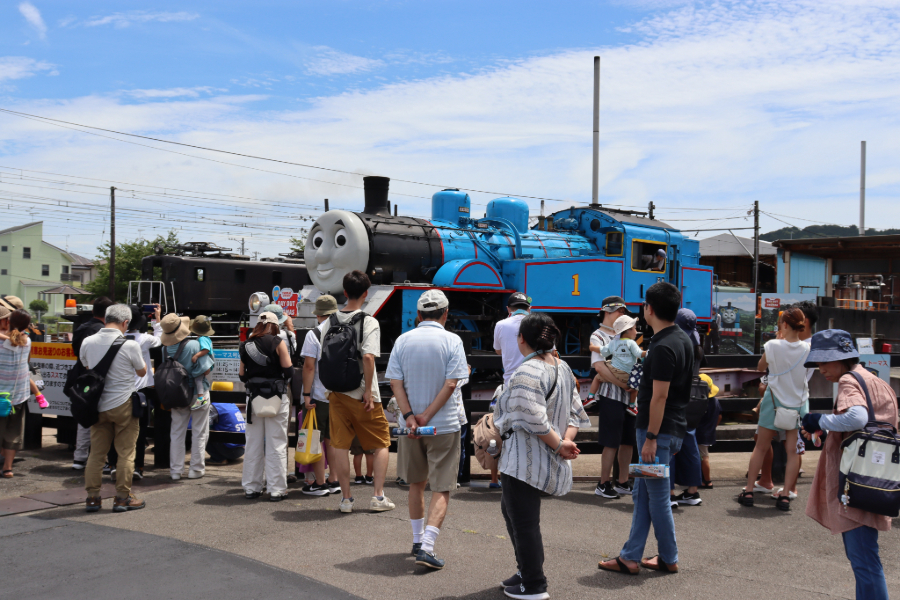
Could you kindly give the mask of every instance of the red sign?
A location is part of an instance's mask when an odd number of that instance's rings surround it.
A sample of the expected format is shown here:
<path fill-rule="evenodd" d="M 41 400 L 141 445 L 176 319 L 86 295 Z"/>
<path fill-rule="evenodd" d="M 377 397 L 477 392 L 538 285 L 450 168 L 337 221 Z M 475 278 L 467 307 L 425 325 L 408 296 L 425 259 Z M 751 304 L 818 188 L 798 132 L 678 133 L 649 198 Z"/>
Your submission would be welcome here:
<path fill-rule="evenodd" d="M 294 292 L 291 288 L 283 288 L 280 292 L 279 296 L 274 302 L 283 308 L 284 313 L 290 317 L 296 317 L 298 313 L 297 312 L 298 294 Z"/>
<path fill-rule="evenodd" d="M 778 309 L 780 306 L 780 298 L 764 298 L 763 300 L 764 304 L 764 308 L 771 309 Z"/>

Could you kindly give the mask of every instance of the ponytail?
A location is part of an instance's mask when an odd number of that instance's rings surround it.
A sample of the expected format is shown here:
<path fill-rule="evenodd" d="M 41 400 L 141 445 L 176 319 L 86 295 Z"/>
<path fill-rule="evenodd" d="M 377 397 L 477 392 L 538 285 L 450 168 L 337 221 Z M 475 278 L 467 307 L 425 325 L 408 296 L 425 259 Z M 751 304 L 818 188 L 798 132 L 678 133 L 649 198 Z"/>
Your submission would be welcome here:
<path fill-rule="evenodd" d="M 521 321 L 519 332 L 526 344 L 538 352 L 546 352 L 554 348 L 560 335 L 560 331 L 550 316 L 544 313 L 530 313 Z"/>

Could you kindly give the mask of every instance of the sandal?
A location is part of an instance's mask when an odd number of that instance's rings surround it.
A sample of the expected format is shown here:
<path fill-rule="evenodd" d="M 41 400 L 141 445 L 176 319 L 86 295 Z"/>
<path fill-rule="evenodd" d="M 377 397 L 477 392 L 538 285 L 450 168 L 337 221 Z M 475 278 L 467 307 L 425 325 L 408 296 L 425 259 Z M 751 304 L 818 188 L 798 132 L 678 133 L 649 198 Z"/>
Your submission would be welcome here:
<path fill-rule="evenodd" d="M 754 501 L 753 492 L 744 490 L 737 498 L 738 503 L 744 506 L 749 507 L 754 507 Z"/>
<path fill-rule="evenodd" d="M 673 573 L 677 573 L 679 570 L 677 563 L 670 565 L 665 562 L 658 555 L 649 559 L 645 559 L 641 561 L 641 566 L 648 569 L 661 572 Z M 658 564 L 654 564 L 647 562 L 653 558 L 656 558 Z"/>
<path fill-rule="evenodd" d="M 713 489 L 714 487 L 712 483 L 712 481 L 702 481 L 702 485 L 699 486 L 700 489 Z"/>
<path fill-rule="evenodd" d="M 791 511 L 790 505 L 791 501 L 789 497 L 785 496 L 779 496 L 776 501 L 776 508 L 783 511 Z"/>
<path fill-rule="evenodd" d="M 11 478 L 14 476 L 12 470 L 3 470 L 0 474 L 3 478 Z"/>
<path fill-rule="evenodd" d="M 601 570 L 620 573 L 634 576 L 638 575 L 640 570 L 639 568 L 633 571 L 622 561 L 620 557 L 615 557 L 617 568 L 612 568 L 604 566 L 603 562 L 598 562 L 598 568 Z"/>

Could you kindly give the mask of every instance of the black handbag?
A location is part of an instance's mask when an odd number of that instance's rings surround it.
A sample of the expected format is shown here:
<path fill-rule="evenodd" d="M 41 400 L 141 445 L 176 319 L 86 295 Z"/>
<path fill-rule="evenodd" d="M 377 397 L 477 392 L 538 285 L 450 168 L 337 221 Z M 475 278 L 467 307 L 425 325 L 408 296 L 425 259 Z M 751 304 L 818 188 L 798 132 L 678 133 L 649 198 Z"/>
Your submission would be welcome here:
<path fill-rule="evenodd" d="M 686 409 L 687 431 L 695 430 L 699 425 L 707 413 L 709 406 L 709 385 L 698 376 L 693 376 L 691 384 L 691 389 L 690 398 Z"/>

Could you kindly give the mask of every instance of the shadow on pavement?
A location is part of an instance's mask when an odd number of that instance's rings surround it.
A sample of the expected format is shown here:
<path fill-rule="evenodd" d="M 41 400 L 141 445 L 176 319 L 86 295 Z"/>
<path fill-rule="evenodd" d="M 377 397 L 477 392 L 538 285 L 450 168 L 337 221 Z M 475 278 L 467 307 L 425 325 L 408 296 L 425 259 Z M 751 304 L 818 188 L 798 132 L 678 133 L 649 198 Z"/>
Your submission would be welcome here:
<path fill-rule="evenodd" d="M 793 509 L 787 512 L 779 510 L 773 505 L 756 505 L 753 507 L 742 507 L 738 505 L 734 508 L 728 509 L 725 512 L 731 517 L 741 518 L 755 520 L 759 520 L 771 518 L 788 517 L 793 514 L 805 518 L 805 507 L 801 510 Z"/>
<path fill-rule="evenodd" d="M 218 506 L 227 507 L 243 505 L 248 506 L 261 501 L 269 501 L 264 497 L 254 500 L 248 500 L 244 498 L 243 490 L 240 489 L 227 492 L 223 495 L 218 495 L 199 499 L 195 501 L 195 504 L 209 506 Z"/>
<path fill-rule="evenodd" d="M 353 561 L 334 565 L 336 568 L 353 573 L 386 577 L 407 576 L 419 576 L 435 572 L 433 569 L 415 565 L 414 558 L 408 553 L 389 553 L 370 557 L 366 557 Z"/>
<path fill-rule="evenodd" d="M 342 514 L 336 509 L 331 510 L 327 509 L 299 509 L 288 511 L 277 511 L 271 514 L 276 521 L 295 523 L 316 522 L 329 521 L 350 516 Z"/>
<path fill-rule="evenodd" d="M 502 597 L 499 586 L 491 587 L 481 591 L 472 593 L 462 596 L 441 596 L 433 600 L 495 600 L 500 597 Z"/>
<path fill-rule="evenodd" d="M 612 589 L 621 589 L 636 588 L 642 586 L 648 579 L 649 570 L 643 569 L 638 576 L 633 576 L 602 571 L 598 569 L 593 575 L 580 577 L 576 580 L 580 585 L 591 588 Z M 656 572 L 651 575 L 660 576 Z"/>

